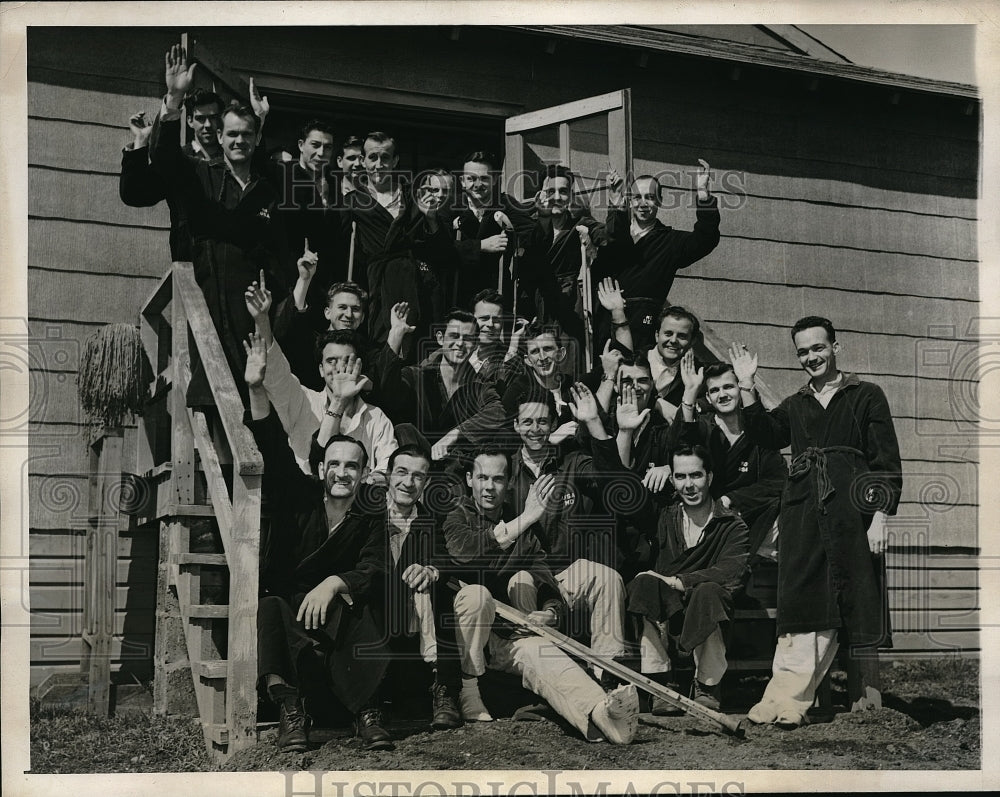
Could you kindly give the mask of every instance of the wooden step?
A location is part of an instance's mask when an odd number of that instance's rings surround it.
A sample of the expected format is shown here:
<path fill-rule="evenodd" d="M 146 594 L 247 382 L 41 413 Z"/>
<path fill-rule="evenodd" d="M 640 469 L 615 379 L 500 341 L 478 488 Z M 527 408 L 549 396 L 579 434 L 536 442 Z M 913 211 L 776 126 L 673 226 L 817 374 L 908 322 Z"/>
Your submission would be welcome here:
<path fill-rule="evenodd" d="M 220 745 L 228 745 L 229 739 L 228 740 L 229 732 L 225 724 L 217 723 L 213 724 L 203 724 L 203 729 L 206 739 Z"/>
<path fill-rule="evenodd" d="M 192 662 L 192 671 L 197 675 L 203 678 L 210 679 L 218 679 L 227 677 L 228 669 L 228 660 L 216 660 L 212 661 Z"/>
<path fill-rule="evenodd" d="M 196 618 L 207 619 L 227 618 L 229 606 L 220 604 L 193 604 L 188 607 L 187 616 L 192 619 Z"/>
<path fill-rule="evenodd" d="M 179 566 L 207 565 L 214 566 L 227 566 L 227 560 L 225 554 L 209 553 L 181 553 L 175 554 L 172 559 L 173 563 Z"/>
<path fill-rule="evenodd" d="M 167 506 L 166 510 L 163 514 L 166 516 L 189 517 L 193 516 L 200 517 L 215 517 L 215 512 L 213 506 L 200 504 L 188 504 L 172 503 Z"/>

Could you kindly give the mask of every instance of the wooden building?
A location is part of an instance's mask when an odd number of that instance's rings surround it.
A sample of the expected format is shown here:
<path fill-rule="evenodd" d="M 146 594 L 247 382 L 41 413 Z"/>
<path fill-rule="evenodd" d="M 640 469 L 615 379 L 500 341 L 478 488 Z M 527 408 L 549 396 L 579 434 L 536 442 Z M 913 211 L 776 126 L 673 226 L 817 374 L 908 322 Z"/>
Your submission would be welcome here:
<path fill-rule="evenodd" d="M 719 337 L 743 340 L 761 353 L 761 377 L 781 396 L 804 382 L 787 334 L 790 323 L 804 314 L 827 314 L 842 331 L 842 365 L 884 386 L 894 413 L 904 458 L 905 486 L 888 557 L 896 650 L 925 654 L 978 652 L 977 336 L 978 298 L 977 207 L 981 120 L 977 89 L 858 67 L 792 26 L 248 28 L 188 30 L 205 79 L 230 95 L 252 75 L 272 104 L 268 136 L 294 147 L 296 125 L 311 116 L 331 116 L 339 135 L 388 128 L 400 141 L 404 168 L 459 167 L 463 152 L 484 148 L 506 152 L 524 166 L 569 155 L 586 182 L 611 160 L 632 165 L 635 172 L 666 173 L 671 189 L 661 219 L 686 230 L 694 223 L 692 173 L 699 157 L 711 162 L 722 206 L 722 241 L 713 254 L 678 276 L 671 299 L 696 311 Z M 137 322 L 140 305 L 169 267 L 166 206 L 135 210 L 119 202 L 117 182 L 129 114 L 155 111 L 163 91 L 163 54 L 183 30 L 33 27 L 28 32 L 30 459 L 28 466 L 32 683 L 50 672 L 76 668 L 80 653 L 83 533 L 87 520 L 88 429 L 78 407 L 75 379 L 82 341 L 104 323 Z M 149 532 L 124 532 L 118 547 L 114 660 L 123 680 L 150 677 L 157 542 Z M 135 429 L 126 429 L 125 470 L 134 468 Z"/>

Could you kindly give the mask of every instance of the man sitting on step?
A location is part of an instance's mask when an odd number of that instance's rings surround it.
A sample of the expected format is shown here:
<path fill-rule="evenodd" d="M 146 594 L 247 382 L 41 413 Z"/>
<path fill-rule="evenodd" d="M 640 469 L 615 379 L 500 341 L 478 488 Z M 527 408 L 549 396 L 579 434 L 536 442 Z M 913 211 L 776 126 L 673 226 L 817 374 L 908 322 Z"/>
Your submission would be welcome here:
<path fill-rule="evenodd" d="M 301 752 L 308 748 L 308 721 L 302 697 L 330 700 L 331 696 L 355 716 L 356 731 L 366 749 L 392 749 L 391 735 L 384 728 L 378 691 L 390 661 L 384 629 L 379 621 L 386 569 L 385 512 L 368 500 L 357 500 L 368 469 L 368 454 L 361 442 L 340 433 L 328 439 L 318 471 L 319 482 L 301 472 L 288 444 L 288 438 L 272 410 L 263 386 L 267 364 L 267 350 L 262 338 L 254 333 L 245 347 L 247 354 L 246 378 L 251 404 L 245 422 L 253 433 L 265 462 L 266 473 L 284 486 L 282 490 L 272 490 L 271 525 L 263 557 L 267 564 L 266 590 L 258 602 L 258 685 L 280 709 L 279 750 Z"/>
<path fill-rule="evenodd" d="M 671 480 L 680 500 L 664 508 L 656 518 L 648 501 L 644 519 L 637 518 L 638 527 L 650 529 L 651 543 L 657 550 L 654 569 L 639 574 L 629 584 L 627 610 L 637 627 L 641 656 L 641 672 L 667 687 L 678 690 L 670 674 L 673 665 L 667 648 L 676 646 L 678 654 L 694 653 L 695 669 L 691 695 L 695 701 L 715 711 L 720 709 L 721 680 L 728 666 L 723 629 L 728 627 L 734 612 L 733 594 L 741 586 L 748 555 L 748 528 L 740 518 L 711 497 L 712 465 L 707 449 L 698 445 L 675 448 L 671 458 Z M 664 715 L 680 712 L 664 701 L 654 700 L 653 713 Z"/>

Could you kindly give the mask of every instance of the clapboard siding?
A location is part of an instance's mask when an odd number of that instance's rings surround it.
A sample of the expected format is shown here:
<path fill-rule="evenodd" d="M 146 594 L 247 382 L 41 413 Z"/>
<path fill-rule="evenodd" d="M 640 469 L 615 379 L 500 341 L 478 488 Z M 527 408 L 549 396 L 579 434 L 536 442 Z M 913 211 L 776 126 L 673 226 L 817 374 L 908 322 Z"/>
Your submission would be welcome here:
<path fill-rule="evenodd" d="M 978 300 L 978 269 L 975 263 L 882 252 L 855 251 L 847 252 L 834 248 L 810 246 L 804 243 L 767 241 L 733 237 L 728 232 L 728 218 L 734 211 L 723 211 L 720 244 L 710 255 L 683 271 L 684 276 L 720 277 L 743 281 L 822 288 L 835 288 L 855 291 L 916 295 L 918 290 L 926 291 L 925 296 L 972 301 Z M 690 229 L 695 221 L 693 213 L 679 210 L 660 214 L 664 223 L 679 229 Z"/>
<path fill-rule="evenodd" d="M 801 315 L 818 312 L 817 307 L 833 319 L 843 318 L 845 327 L 859 331 L 927 337 L 932 325 L 951 324 L 963 329 L 982 314 L 977 303 L 916 296 L 897 296 L 885 294 L 869 294 L 810 287 L 783 287 L 779 293 L 773 286 L 751 283 L 731 283 L 724 279 L 710 279 L 690 276 L 684 270 L 678 274 L 671 292 L 671 299 L 694 309 L 704 308 L 701 315 L 721 318 L 723 309 L 728 312 L 730 319 L 789 326 Z"/>
<path fill-rule="evenodd" d="M 146 100 L 144 104 L 139 104 L 121 120 L 118 129 L 82 122 L 28 116 L 28 160 L 29 166 L 111 175 L 117 179 L 121 169 L 123 147 L 134 140 L 128 128 L 128 119 L 134 112 L 145 111 L 147 120 L 151 121 L 159 110 L 158 104 L 152 100 Z M 70 149 L 61 145 L 65 140 L 72 140 L 75 144 Z"/>
<path fill-rule="evenodd" d="M 29 166 L 29 183 L 31 187 L 28 204 L 29 216 L 101 222 L 117 225 L 130 225 L 169 230 L 169 219 L 165 204 L 151 208 L 132 208 L 121 203 L 118 197 L 118 177 L 114 175 L 81 173 L 39 168 Z"/>
<path fill-rule="evenodd" d="M 49 271 L 44 269 L 28 268 L 28 314 L 57 320 L 74 321 L 99 320 L 103 323 L 125 322 L 138 323 L 138 308 L 151 292 L 160 278 L 156 276 Z M 52 290 L 54 284 L 58 284 L 59 290 Z"/>
<path fill-rule="evenodd" d="M 807 178 L 792 176 L 778 176 L 767 171 L 768 162 L 762 162 L 759 154 L 754 158 L 752 172 L 748 166 L 719 165 L 709 160 L 713 170 L 713 193 L 720 194 L 722 209 L 737 210 L 743 207 L 742 197 L 762 197 L 893 211 L 916 216 L 939 216 L 969 219 L 977 219 L 977 201 L 973 198 L 902 191 L 855 183 L 844 179 Z M 697 169 L 697 159 L 687 163 L 633 157 L 634 174 L 658 174 L 666 189 L 664 203 L 668 209 L 687 207 Z M 653 146 L 655 142 L 647 142 L 647 146 Z"/>
<path fill-rule="evenodd" d="M 58 219 L 28 219 L 29 266 L 53 271 L 71 270 L 145 277 L 162 277 L 170 267 L 170 257 L 168 243 L 168 213 L 165 206 L 154 209 L 160 214 L 157 228 L 120 226 L 112 228 L 102 224 Z M 109 235 L 113 235 L 115 250 L 110 252 L 108 246 Z"/>

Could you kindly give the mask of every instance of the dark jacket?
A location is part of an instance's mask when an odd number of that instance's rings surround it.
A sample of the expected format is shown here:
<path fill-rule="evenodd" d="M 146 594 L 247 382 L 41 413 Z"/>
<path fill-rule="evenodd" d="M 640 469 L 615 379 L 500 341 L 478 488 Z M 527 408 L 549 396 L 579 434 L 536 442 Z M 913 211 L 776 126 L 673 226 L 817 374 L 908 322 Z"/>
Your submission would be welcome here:
<path fill-rule="evenodd" d="M 492 532 L 498 523 L 482 515 L 471 497 L 466 497 L 445 518 L 443 528 L 445 541 L 450 558 L 449 575 L 466 582 L 484 585 L 496 599 L 509 604 L 507 586 L 510 578 L 520 571 L 528 571 L 532 576 L 537 590 L 538 608 L 551 606 L 563 607 L 562 598 L 541 546 L 531 532 L 520 535 L 506 550 L 500 547 Z M 514 516 L 505 508 L 501 519 L 510 520 Z"/>
<path fill-rule="evenodd" d="M 261 545 L 261 586 L 263 594 L 280 596 L 291 602 L 295 596 L 307 592 L 331 575 L 338 575 L 347 583 L 351 597 L 356 602 L 381 601 L 387 565 L 386 553 L 384 499 L 381 513 L 377 512 L 378 502 L 367 496 L 359 496 L 339 527 L 330 536 L 323 496 L 324 487 L 321 482 L 302 473 L 293 456 L 283 427 L 273 411 L 265 419 L 253 420 L 247 411 L 244 421 L 253 433 L 265 463 L 264 491 L 271 523 Z"/>
<path fill-rule="evenodd" d="M 579 559 L 588 559 L 614 568 L 617 563 L 616 521 L 614 513 L 624 510 L 619 504 L 632 498 L 640 500 L 637 494 L 629 495 L 631 484 L 619 459 L 615 439 L 592 440 L 592 456 L 578 450 L 562 455 L 553 447 L 547 460 L 541 464 L 541 472 L 556 474 L 555 504 L 532 529 L 546 555 L 547 561 L 554 572 L 562 571 Z M 525 463 L 520 448 L 510 457 L 510 479 L 505 503 L 513 517 L 522 512 L 531 486 L 537 479 Z"/>
<path fill-rule="evenodd" d="M 732 619 L 734 608 L 733 596 L 741 587 L 748 557 L 748 528 L 738 516 L 717 502 L 713 509 L 713 516 L 705 527 L 701 540 L 688 549 L 683 535 L 684 509 L 679 501 L 661 510 L 655 526 L 656 572 L 666 576 L 676 576 L 685 588 L 682 594 L 659 579 L 648 575 L 639 575 L 628 584 L 628 612 L 634 616 L 645 617 L 655 621 L 667 621 L 670 634 L 676 638 L 682 650 L 691 651 L 705 640 L 719 625 Z"/>
<path fill-rule="evenodd" d="M 670 448 L 680 444 L 700 444 L 708 447 L 714 466 L 711 492 L 714 498 L 729 496 L 732 510 L 738 513 L 750 529 L 750 553 L 754 555 L 777 517 L 782 493 L 788 473 L 784 458 L 779 452 L 756 445 L 743 434 L 732 445 L 712 415 L 703 415 L 690 422 L 683 421 L 683 408 L 679 408 L 675 421 L 669 428 L 671 433 Z"/>
<path fill-rule="evenodd" d="M 479 376 L 471 366 L 465 364 L 460 368 L 458 389 L 448 397 L 440 369 L 440 361 L 432 361 L 422 365 L 404 366 L 402 360 L 385 346 L 378 356 L 376 365 L 379 382 L 376 399 L 380 407 L 397 423 L 413 423 L 428 441 L 433 444 L 448 432 L 461 425 L 461 436 L 467 441 L 477 445 L 495 441 L 504 419 L 503 409 L 498 396 L 487 381 Z"/>
<path fill-rule="evenodd" d="M 170 228 L 169 241 L 171 261 L 191 261 L 191 236 L 182 206 L 177 202 L 170 192 L 166 181 L 160 173 L 155 170 L 149 162 L 149 150 L 147 146 L 139 149 L 124 148 L 119 183 L 119 195 L 122 202 L 128 207 L 153 207 L 163 200 L 167 201 L 170 217 Z"/>
<path fill-rule="evenodd" d="M 183 154 L 178 141 L 180 120 L 161 121 L 151 157 L 153 165 L 162 176 L 184 210 L 192 237 L 192 254 L 195 276 L 204 296 L 238 389 L 245 396 L 246 390 L 242 376 L 245 365 L 243 342 L 253 329 L 253 322 L 246 308 L 244 294 L 248 285 L 259 279 L 259 270 L 265 270 L 275 305 L 287 294 L 288 252 L 278 209 L 280 198 L 277 189 L 258 172 L 254 172 L 246 189 L 240 186 L 223 160 L 192 160 Z M 194 406 L 214 403 L 199 361 L 193 362 L 188 404 Z"/>
<path fill-rule="evenodd" d="M 878 582 L 883 561 L 873 561 L 866 535 L 874 511 L 894 515 L 902 490 L 901 460 L 891 412 L 881 388 L 845 372 L 843 384 L 824 409 L 807 384 L 768 413 L 758 401 L 744 410 L 745 435 L 755 444 L 776 450 L 790 444 L 793 457 L 780 505 L 781 549 L 779 559 L 778 634 L 795 633 L 847 627 L 852 645 L 877 645 L 888 632 L 886 597 Z"/>

